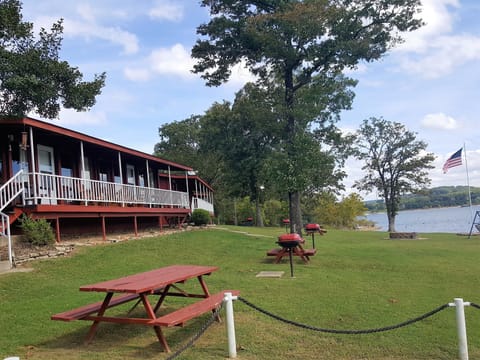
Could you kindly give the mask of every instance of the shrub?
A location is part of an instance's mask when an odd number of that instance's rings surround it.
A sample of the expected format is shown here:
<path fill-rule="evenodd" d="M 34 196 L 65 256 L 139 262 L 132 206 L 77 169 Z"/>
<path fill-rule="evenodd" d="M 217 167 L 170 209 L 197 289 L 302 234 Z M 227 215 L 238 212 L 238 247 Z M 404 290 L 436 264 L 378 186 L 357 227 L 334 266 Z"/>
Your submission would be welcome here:
<path fill-rule="evenodd" d="M 192 219 L 193 223 L 197 226 L 204 225 L 208 224 L 210 220 L 210 215 L 208 211 L 203 209 L 195 209 L 192 214 Z"/>
<path fill-rule="evenodd" d="M 20 227 L 23 233 L 23 241 L 32 245 L 37 246 L 44 246 L 53 244 L 55 239 L 54 233 L 51 227 L 49 222 L 45 219 L 39 219 L 35 220 L 23 214 L 20 220 Z"/>

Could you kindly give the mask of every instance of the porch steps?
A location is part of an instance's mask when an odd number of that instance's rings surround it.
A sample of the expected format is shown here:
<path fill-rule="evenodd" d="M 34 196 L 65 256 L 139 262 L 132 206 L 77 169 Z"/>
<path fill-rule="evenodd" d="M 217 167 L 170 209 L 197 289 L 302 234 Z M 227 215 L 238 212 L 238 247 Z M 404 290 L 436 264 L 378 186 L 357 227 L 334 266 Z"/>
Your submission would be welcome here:
<path fill-rule="evenodd" d="M 8 211 L 4 214 L 8 215 L 10 225 L 11 225 L 24 213 L 22 208 L 15 207 L 10 211 Z M 2 225 L 0 222 L 0 233 L 3 234 L 4 230 Z"/>
<path fill-rule="evenodd" d="M 10 225 L 14 223 L 24 212 L 22 208 L 16 207 L 14 207 L 11 212 L 10 210 L 7 214 L 9 216 L 10 224 Z"/>

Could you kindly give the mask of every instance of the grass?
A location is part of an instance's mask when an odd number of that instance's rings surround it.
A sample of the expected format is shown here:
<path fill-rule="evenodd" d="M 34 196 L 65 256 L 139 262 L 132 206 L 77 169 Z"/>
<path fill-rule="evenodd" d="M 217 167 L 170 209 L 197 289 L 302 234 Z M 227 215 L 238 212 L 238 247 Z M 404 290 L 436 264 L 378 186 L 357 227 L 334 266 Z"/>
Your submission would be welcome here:
<path fill-rule="evenodd" d="M 150 327 L 102 323 L 93 342 L 87 346 L 82 343 L 90 326 L 88 322 L 76 321 L 67 323 L 49 320 L 52 314 L 102 299 L 100 294 L 78 292 L 79 286 L 172 264 L 218 265 L 221 269 L 206 279 L 212 293 L 229 288 L 241 290 L 241 296 L 258 306 L 288 319 L 318 327 L 340 329 L 366 329 L 393 325 L 426 313 L 458 297 L 479 304 L 480 241 L 451 234 L 422 234 L 423 240 L 386 240 L 386 233 L 379 232 L 329 231 L 326 236 L 315 238 L 317 253 L 306 266 L 299 258 L 294 259 L 295 278 L 290 278 L 288 259 L 277 265 L 264 254 L 275 245 L 276 237 L 283 232 L 283 228 L 229 227 L 178 233 L 171 235 L 77 249 L 69 258 L 32 262 L 33 272 L 4 274 L 0 276 L 0 358 L 16 355 L 24 359 L 163 359 L 167 358 Z M 339 335 L 322 333 L 294 327 L 269 318 L 238 301 L 234 305 L 239 359 L 456 359 L 458 352 L 454 308 L 449 308 L 421 322 L 392 331 L 365 335 Z M 179 359 L 222 359 L 228 356 L 226 333 L 224 324 L 213 324 L 193 347 L 181 355 Z M 465 307 L 470 359 L 480 358 L 480 309 Z M 207 316 L 189 322 L 184 328 L 165 329 L 165 334 L 173 351 L 182 346 L 208 320 Z M 255 278 L 259 271 L 286 271 L 282 278 Z M 178 299 L 168 300 L 168 306 L 176 306 Z M 114 311 L 126 311 L 123 306 Z M 307 237 L 307 247 L 312 245 Z"/>

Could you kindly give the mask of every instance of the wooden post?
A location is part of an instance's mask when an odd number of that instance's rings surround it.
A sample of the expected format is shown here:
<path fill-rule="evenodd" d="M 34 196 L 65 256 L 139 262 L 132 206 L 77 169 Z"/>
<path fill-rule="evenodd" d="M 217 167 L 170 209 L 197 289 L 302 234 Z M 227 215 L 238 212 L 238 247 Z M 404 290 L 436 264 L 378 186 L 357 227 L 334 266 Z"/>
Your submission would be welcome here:
<path fill-rule="evenodd" d="M 59 243 L 60 243 L 61 240 L 60 235 L 60 227 L 59 220 L 60 220 L 58 216 L 56 218 L 56 242 Z"/>
<path fill-rule="evenodd" d="M 102 229 L 102 233 L 103 241 L 106 241 L 106 229 L 105 216 L 101 216 Z"/>

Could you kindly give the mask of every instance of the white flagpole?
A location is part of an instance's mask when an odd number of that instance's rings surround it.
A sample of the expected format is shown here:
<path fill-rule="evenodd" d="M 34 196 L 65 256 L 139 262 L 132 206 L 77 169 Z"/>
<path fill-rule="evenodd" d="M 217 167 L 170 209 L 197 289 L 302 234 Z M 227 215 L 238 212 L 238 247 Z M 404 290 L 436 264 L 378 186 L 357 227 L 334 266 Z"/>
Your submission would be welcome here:
<path fill-rule="evenodd" d="M 471 214 L 471 220 L 473 221 L 472 202 L 471 197 L 471 193 L 469 181 L 468 167 L 467 158 L 467 153 L 465 143 L 464 144 L 464 151 L 465 163 L 466 173 L 467 183 L 469 202 L 469 206 Z"/>

